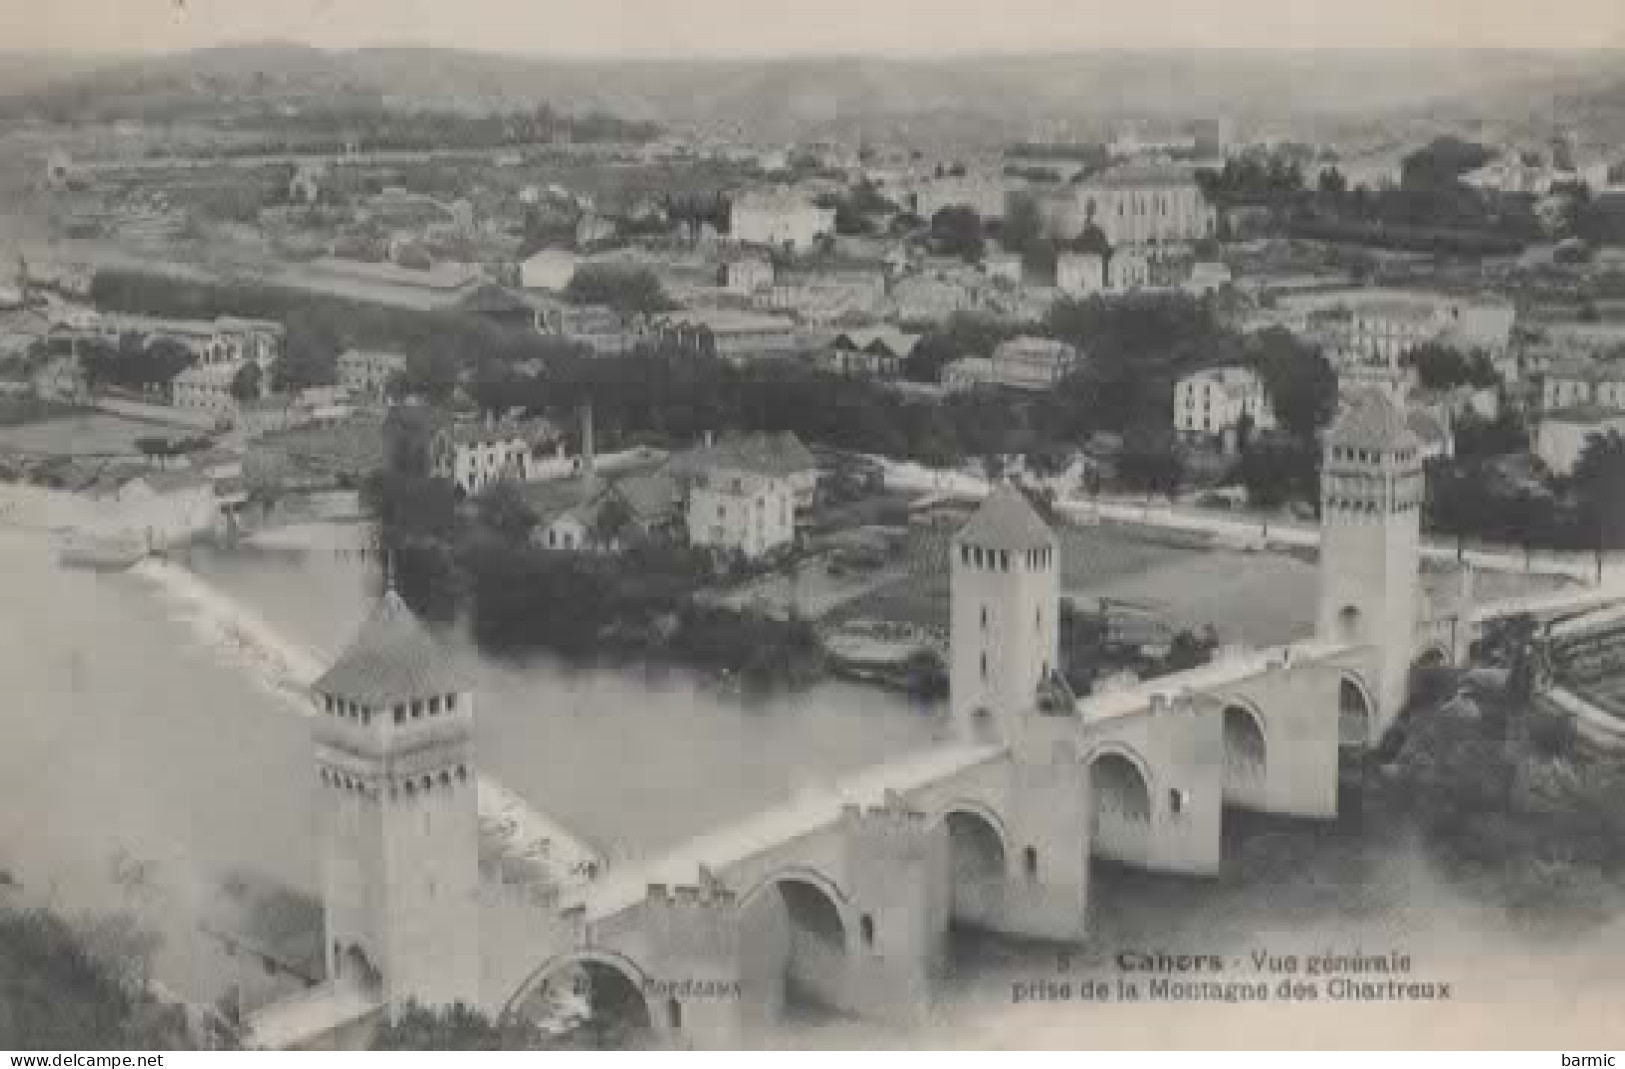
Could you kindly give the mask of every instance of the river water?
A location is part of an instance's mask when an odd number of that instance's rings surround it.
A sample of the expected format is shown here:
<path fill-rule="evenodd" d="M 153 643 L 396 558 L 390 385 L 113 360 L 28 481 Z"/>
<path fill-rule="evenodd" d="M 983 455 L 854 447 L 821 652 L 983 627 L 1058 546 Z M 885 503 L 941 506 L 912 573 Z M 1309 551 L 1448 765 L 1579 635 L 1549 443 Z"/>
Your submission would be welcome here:
<path fill-rule="evenodd" d="M 1221 879 L 1190 881 L 1101 871 L 1091 906 L 1092 939 L 1063 969 L 1053 948 L 960 937 L 938 1016 L 923 1034 L 815 1017 L 786 1028 L 783 1041 L 796 1046 L 965 1045 L 979 1047 L 1106 1046 L 1531 1046 L 1550 1049 L 1606 1045 L 1625 986 L 1625 920 L 1578 933 L 1522 932 L 1496 910 L 1472 903 L 1439 876 L 1402 825 L 1377 818 L 1358 831 L 1253 821 L 1230 836 Z M 314 886 L 308 726 L 239 659 L 229 641 L 167 600 L 148 577 L 62 571 L 38 536 L 0 531 L 0 733 L 0 865 L 65 909 L 135 907 L 164 935 L 159 977 L 195 993 L 193 909 L 224 870 L 253 869 L 304 889 Z M 553 663 L 495 664 L 463 650 L 477 668 L 481 767 L 614 857 L 645 854 L 817 783 L 919 746 L 940 735 L 940 715 L 881 692 L 839 684 L 752 703 L 674 673 L 567 670 Z M 1450 1002 L 1225 1004 L 1208 1001 L 1101 1005 L 1078 998 L 1084 980 L 1120 980 L 1119 953 L 1219 954 L 1232 978 L 1252 980 L 1251 953 L 1304 958 L 1318 952 L 1410 955 L 1412 979 L 1451 982 Z M 200 575 L 312 650 L 336 651 L 366 612 L 373 576 L 327 553 L 199 551 L 187 563 Z M 1016 984 L 1072 982 L 1066 1001 L 1015 1002 Z"/>

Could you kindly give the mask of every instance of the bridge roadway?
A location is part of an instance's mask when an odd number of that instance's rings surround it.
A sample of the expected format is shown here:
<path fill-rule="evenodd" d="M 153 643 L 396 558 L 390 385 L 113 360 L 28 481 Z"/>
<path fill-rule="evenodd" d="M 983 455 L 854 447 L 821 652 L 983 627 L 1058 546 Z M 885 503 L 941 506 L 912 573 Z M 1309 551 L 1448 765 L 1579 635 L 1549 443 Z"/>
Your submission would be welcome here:
<path fill-rule="evenodd" d="M 594 981 L 640 992 L 655 1030 L 678 1044 L 726 1047 L 777 1019 L 791 994 L 842 1012 L 885 1021 L 912 1022 L 928 1011 L 944 962 L 950 922 L 1030 938 L 1076 941 L 1084 937 L 1091 856 L 1154 870 L 1214 877 L 1220 866 L 1220 820 L 1224 804 L 1308 818 L 1336 817 L 1339 745 L 1372 740 L 1382 731 L 1369 649 L 1309 641 L 1222 658 L 1191 671 L 1045 708 L 1043 702 L 1006 728 L 1006 739 L 945 744 L 871 769 L 697 838 L 645 863 L 611 871 L 563 897 L 558 924 L 532 929 L 524 972 L 501 978 L 505 1012 L 522 1016 L 556 992 L 548 986 L 585 973 Z"/>

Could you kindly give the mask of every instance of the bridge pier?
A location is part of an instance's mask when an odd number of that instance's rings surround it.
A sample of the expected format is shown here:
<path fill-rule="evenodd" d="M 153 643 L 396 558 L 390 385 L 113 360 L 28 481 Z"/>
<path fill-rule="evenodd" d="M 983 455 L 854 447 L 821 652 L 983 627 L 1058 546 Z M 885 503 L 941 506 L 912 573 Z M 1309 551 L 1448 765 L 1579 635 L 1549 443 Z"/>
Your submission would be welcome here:
<path fill-rule="evenodd" d="M 930 821 L 926 813 L 908 807 L 899 796 L 888 792 L 884 806 L 861 809 L 853 804 L 842 807 L 842 864 L 854 924 L 849 926 L 843 993 L 836 1006 L 855 1016 L 902 1024 L 917 1023 L 927 1015 L 933 1002 L 935 981 L 945 969 L 951 900 L 947 830 L 943 823 Z"/>
<path fill-rule="evenodd" d="M 1170 696 L 1152 695 L 1147 715 L 1084 723 L 1085 757 L 1092 809 L 1088 840 L 1093 856 L 1153 871 L 1216 877 L 1220 869 L 1222 811 L 1224 796 L 1224 759 L 1220 719 L 1189 695 Z"/>
<path fill-rule="evenodd" d="M 961 803 L 949 807 L 944 818 L 953 866 L 949 881 L 953 894 L 953 921 L 982 930 L 1026 938 L 1073 942 L 1085 937 L 1089 873 L 1088 845 L 1082 832 L 1088 825 L 1090 810 L 1086 776 L 1074 744 L 1051 737 L 1025 740 L 1003 767 L 1002 797 L 998 812 Z M 978 841 L 991 841 L 992 849 L 977 849 Z"/>

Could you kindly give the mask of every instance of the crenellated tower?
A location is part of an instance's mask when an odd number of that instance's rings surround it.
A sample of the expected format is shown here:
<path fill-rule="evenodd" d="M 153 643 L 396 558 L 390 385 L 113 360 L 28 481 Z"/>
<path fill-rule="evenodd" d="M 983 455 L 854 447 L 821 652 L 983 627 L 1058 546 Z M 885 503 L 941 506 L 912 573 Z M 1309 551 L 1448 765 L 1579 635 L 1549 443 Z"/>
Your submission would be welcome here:
<path fill-rule="evenodd" d="M 1425 494 L 1425 478 L 1419 442 L 1398 405 L 1382 390 L 1355 393 L 1325 438 L 1321 485 L 1322 517 L 1317 634 L 1321 639 L 1370 647 L 1375 650 L 1380 721 L 1390 720 L 1403 704 L 1415 642 L 1419 574 L 1420 516 Z"/>
<path fill-rule="evenodd" d="M 1015 721 L 1034 706 L 1039 687 L 1059 666 L 1059 559 L 1057 538 L 1021 491 L 1008 484 L 996 485 L 978 510 L 951 542 L 950 706 L 953 722 L 968 738 L 1009 741 Z"/>
<path fill-rule="evenodd" d="M 427 1005 L 478 1004 L 480 968 L 477 779 L 474 758 L 474 701 L 448 655 L 391 588 L 385 593 L 344 654 L 312 688 L 318 705 L 315 741 L 320 861 L 328 976 L 335 981 L 357 983 L 394 1009 L 410 998 Z"/>

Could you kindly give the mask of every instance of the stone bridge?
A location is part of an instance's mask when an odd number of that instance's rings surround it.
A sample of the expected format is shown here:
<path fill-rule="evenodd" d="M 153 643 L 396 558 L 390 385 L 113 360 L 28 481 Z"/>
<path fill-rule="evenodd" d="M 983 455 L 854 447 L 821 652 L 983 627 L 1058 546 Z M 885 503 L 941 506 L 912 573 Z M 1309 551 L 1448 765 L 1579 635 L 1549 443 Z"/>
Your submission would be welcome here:
<path fill-rule="evenodd" d="M 1086 934 L 1091 857 L 1174 874 L 1218 875 L 1223 805 L 1314 819 L 1336 816 L 1339 747 L 1367 743 L 1379 729 L 1366 649 L 1312 642 L 1234 657 L 1133 688 L 1037 706 L 1012 724 L 1006 742 L 949 744 L 882 766 L 689 842 L 667 857 L 603 876 L 567 901 L 547 947 L 529 947 L 528 973 L 505 977 L 506 1013 L 520 1015 L 586 976 L 595 993 L 613 988 L 670 1043 L 729 1047 L 776 1020 L 790 997 L 854 1016 L 904 1023 L 927 1013 L 944 963 L 950 924 L 1024 937 L 1075 942 Z"/>

